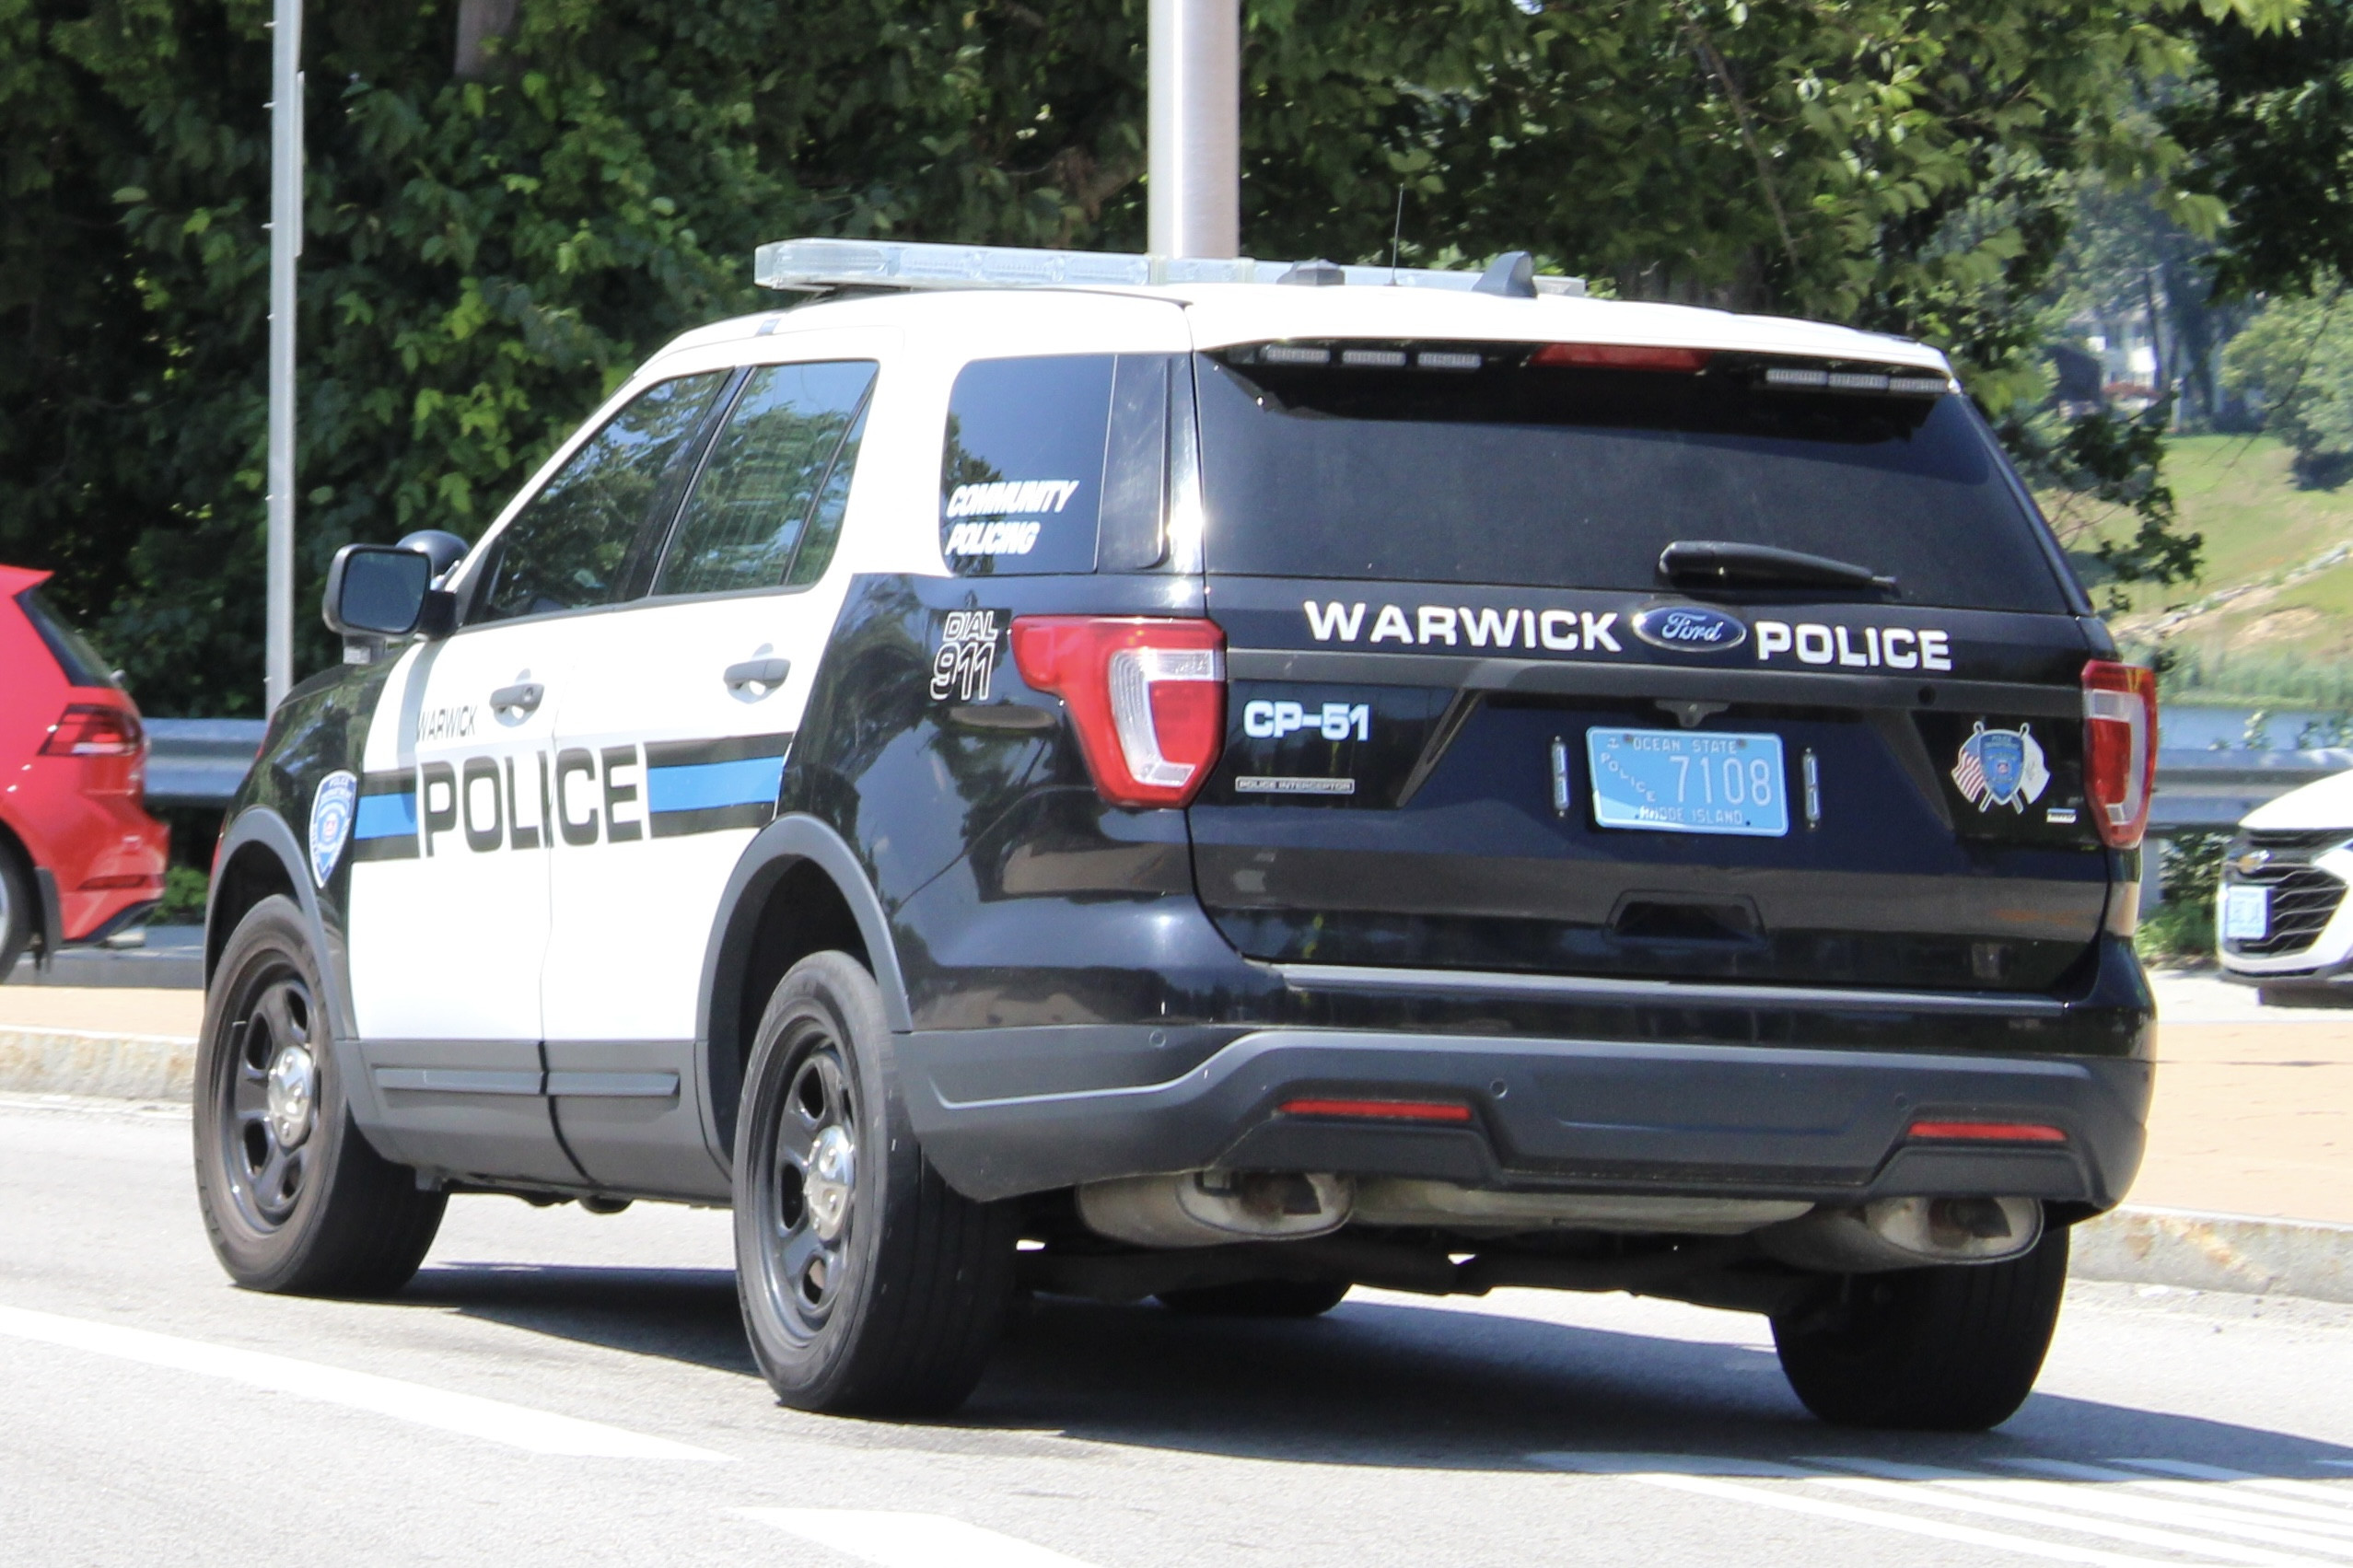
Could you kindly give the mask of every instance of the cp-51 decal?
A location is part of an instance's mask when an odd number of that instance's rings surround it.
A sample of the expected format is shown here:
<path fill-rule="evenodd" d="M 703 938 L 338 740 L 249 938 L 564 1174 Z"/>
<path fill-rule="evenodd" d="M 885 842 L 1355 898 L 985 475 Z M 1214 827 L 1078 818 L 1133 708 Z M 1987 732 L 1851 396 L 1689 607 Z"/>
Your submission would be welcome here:
<path fill-rule="evenodd" d="M 1324 703 L 1318 709 L 1295 702 L 1260 701 L 1248 702 L 1243 708 L 1244 734 L 1252 738 L 1280 738 L 1304 729 L 1318 733 L 1328 741 L 1369 740 L 1369 703 Z"/>
<path fill-rule="evenodd" d="M 561 749 L 554 752 L 428 761 L 411 770 L 369 774 L 361 780 L 349 854 L 353 862 L 431 857 L 457 851 L 536 850 L 557 842 L 578 847 L 765 825 L 772 819 L 791 734 Z"/>

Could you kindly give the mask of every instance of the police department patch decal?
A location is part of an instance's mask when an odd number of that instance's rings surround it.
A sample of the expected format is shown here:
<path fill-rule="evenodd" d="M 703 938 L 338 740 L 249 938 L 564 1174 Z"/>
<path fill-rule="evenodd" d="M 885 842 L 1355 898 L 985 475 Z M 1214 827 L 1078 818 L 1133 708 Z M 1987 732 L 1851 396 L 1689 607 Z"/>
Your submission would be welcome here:
<path fill-rule="evenodd" d="M 352 772 L 338 770 L 322 779 L 315 795 L 309 825 L 309 862 L 316 884 L 322 889 L 335 868 L 351 833 L 359 783 Z"/>
<path fill-rule="evenodd" d="M 1957 787 L 1982 813 L 1999 804 L 2009 806 L 2021 814 L 2044 793 L 2050 778 L 2043 749 L 2031 734 L 2031 726 L 2021 722 L 2017 729 L 1988 729 L 1981 719 L 1975 722 L 1971 737 L 1963 743 L 1951 777 Z"/>

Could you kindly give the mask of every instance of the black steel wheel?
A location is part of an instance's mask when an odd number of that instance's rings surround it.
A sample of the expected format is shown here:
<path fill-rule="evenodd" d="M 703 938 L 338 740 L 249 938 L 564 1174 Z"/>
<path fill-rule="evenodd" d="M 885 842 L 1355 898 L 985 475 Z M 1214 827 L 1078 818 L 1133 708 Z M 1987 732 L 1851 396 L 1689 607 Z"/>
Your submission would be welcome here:
<path fill-rule="evenodd" d="M 782 1402 L 802 1409 L 850 1413 L 939 1414 L 961 1404 L 979 1378 L 1011 1302 L 1017 1220 L 1010 1204 L 974 1202 L 951 1191 L 923 1157 L 889 1078 L 887 1025 L 874 979 L 849 955 L 827 951 L 802 960 L 779 983 L 763 1017 L 746 1074 L 735 1153 L 735 1227 L 739 1299 L 753 1354 Z"/>
<path fill-rule="evenodd" d="M 2029 1253 L 2003 1262 L 1946 1266 L 1844 1277 L 1835 1299 L 1773 1324 L 1776 1351 L 1788 1383 L 1813 1415 L 1835 1424 L 1884 1429 L 1982 1431 L 2005 1422 L 2023 1404 L 2039 1373 L 2060 1310 L 2068 1258 L 2068 1232 L 2054 1225 Z"/>
<path fill-rule="evenodd" d="M 301 912 L 290 900 L 274 897 L 255 905 L 232 934 L 215 975 L 198 1053 L 195 1161 L 200 1202 L 215 1253 L 234 1281 L 250 1288 L 284 1293 L 366 1295 L 395 1291 L 414 1274 L 434 1237 L 447 1201 L 442 1193 L 419 1191 L 414 1172 L 379 1156 L 353 1122 L 344 1097 L 317 966 Z"/>

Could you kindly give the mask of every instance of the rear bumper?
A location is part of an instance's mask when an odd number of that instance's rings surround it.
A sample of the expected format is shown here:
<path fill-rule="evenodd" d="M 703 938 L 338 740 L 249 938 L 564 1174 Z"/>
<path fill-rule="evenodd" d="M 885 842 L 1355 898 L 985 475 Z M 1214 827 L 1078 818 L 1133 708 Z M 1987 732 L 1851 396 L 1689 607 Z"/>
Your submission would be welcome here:
<path fill-rule="evenodd" d="M 2146 1059 L 1435 1034 L 1327 1028 L 1154 1029 L 1140 1025 L 920 1032 L 897 1037 L 902 1093 L 926 1153 L 952 1186 L 977 1199 L 1003 1198 L 1124 1175 L 1219 1167 L 1415 1176 L 1487 1187 L 1780 1198 L 1846 1203 L 1894 1195 L 2019 1195 L 2105 1209 L 2121 1201 L 2140 1164 L 2152 1071 Z M 1277 1108 L 1293 1098 L 1433 1098 L 1468 1106 L 1468 1123 L 1415 1125 L 1289 1117 Z M 1906 1141 L 1909 1125 L 1916 1120 L 2032 1121 L 2065 1130 L 2064 1145 L 1936 1145 Z M 1163 1074 L 1138 1082 L 1156 1060 Z"/>

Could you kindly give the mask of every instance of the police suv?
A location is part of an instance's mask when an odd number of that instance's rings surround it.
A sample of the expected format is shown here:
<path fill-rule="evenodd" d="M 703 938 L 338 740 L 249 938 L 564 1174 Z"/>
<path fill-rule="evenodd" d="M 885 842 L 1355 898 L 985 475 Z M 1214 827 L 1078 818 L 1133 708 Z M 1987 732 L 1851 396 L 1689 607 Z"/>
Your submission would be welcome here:
<path fill-rule="evenodd" d="M 2070 1225 L 2117 1203 L 2138 1167 L 2150 1084 L 2151 999 L 2128 942 L 2151 772 L 2154 683 L 2116 654 L 2043 520 L 1939 354 L 1915 343 L 1818 324 L 1596 299 L 1509 255 L 1482 274 L 800 240 L 763 249 L 761 280 L 818 301 L 690 332 L 661 351 L 552 458 L 475 546 L 436 533 L 339 555 L 325 606 L 348 656 L 283 704 L 218 846 L 195 1126 L 202 1212 L 229 1274 L 265 1291 L 388 1293 L 417 1269 L 451 1192 L 731 1205 L 749 1339 L 780 1399 L 818 1411 L 938 1411 L 965 1398 L 1020 1290 L 1287 1318 L 1327 1310 L 1354 1284 L 1473 1295 L 1505 1285 L 1637 1293 L 1766 1314 L 1791 1385 L 1819 1416 L 1858 1424 L 1976 1429 L 2009 1416 L 2035 1379 L 2060 1300 Z"/>

